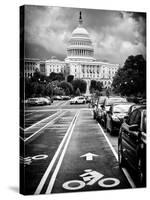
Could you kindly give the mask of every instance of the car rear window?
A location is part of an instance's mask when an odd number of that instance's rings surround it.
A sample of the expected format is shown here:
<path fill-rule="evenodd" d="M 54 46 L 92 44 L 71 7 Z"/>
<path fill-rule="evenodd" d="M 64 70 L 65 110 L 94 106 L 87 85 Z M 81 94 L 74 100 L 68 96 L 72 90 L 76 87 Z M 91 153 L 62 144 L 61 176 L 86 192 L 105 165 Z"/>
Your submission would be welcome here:
<path fill-rule="evenodd" d="M 107 99 L 106 101 L 106 105 L 112 105 L 114 103 L 122 103 L 127 102 L 127 100 L 123 98 L 114 98 L 110 99 Z"/>
<path fill-rule="evenodd" d="M 129 104 L 130 105 L 126 104 L 128 105 L 115 105 L 113 109 L 113 112 L 116 113 L 127 113 L 131 105 Z"/>

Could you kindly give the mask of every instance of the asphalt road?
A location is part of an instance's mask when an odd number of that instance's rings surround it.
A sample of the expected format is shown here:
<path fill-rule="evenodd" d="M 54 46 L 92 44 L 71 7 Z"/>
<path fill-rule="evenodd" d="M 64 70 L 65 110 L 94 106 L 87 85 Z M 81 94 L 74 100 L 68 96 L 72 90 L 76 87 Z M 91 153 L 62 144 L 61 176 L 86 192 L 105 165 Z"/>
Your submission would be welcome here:
<path fill-rule="evenodd" d="M 93 118 L 91 109 L 89 109 L 87 104 L 83 105 L 70 105 L 68 101 L 61 102 L 54 102 L 51 106 L 27 107 L 25 111 L 25 120 L 24 127 L 21 127 L 21 143 L 24 144 L 25 150 L 25 154 L 20 156 L 21 162 L 21 167 L 25 172 L 25 194 L 42 194 L 70 192 L 89 191 L 100 190 L 117 189 L 130 188 L 135 186 L 131 178 L 126 171 L 119 168 L 117 159 L 117 136 L 112 138 Z"/>

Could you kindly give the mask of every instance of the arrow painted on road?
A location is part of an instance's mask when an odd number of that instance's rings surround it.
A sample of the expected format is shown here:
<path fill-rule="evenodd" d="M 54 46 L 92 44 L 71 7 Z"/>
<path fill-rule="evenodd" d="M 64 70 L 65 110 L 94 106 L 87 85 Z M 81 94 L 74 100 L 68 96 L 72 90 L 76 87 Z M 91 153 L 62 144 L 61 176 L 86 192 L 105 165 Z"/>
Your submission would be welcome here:
<path fill-rule="evenodd" d="M 91 153 L 87 153 L 79 157 L 86 157 L 86 160 L 89 161 L 93 160 L 93 157 L 97 157 L 98 155 Z"/>

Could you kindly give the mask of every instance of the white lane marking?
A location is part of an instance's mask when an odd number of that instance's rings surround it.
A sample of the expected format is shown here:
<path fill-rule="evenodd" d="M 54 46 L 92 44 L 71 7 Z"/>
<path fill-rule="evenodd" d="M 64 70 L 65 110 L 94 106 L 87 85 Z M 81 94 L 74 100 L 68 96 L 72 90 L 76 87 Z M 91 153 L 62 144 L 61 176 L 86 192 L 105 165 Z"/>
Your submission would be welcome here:
<path fill-rule="evenodd" d="M 85 157 L 86 160 L 89 161 L 93 160 L 93 157 L 97 157 L 99 155 L 91 153 L 86 153 L 86 154 L 79 156 L 81 157 Z"/>
<path fill-rule="evenodd" d="M 122 168 L 123 171 L 126 177 L 132 188 L 136 188 L 136 186 L 133 181 L 127 170 L 124 168 Z"/>
<path fill-rule="evenodd" d="M 20 126 L 20 128 L 23 132 L 24 131 L 23 127 Z"/>
<path fill-rule="evenodd" d="M 24 141 L 24 138 L 20 136 L 20 139 Z"/>
<path fill-rule="evenodd" d="M 65 142 L 67 137 L 68 137 L 70 131 L 70 127 L 71 128 L 74 121 L 77 115 L 78 114 L 76 114 L 73 119 L 65 135 L 58 148 L 54 156 L 45 172 L 36 190 L 34 194 L 40 194 L 41 191 L 46 181 L 48 176 L 52 169 L 54 164 L 55 163 L 58 156 Z"/>
<path fill-rule="evenodd" d="M 67 101 L 60 105 L 61 106 L 62 106 L 66 105 L 69 101 L 68 99 Z"/>
<path fill-rule="evenodd" d="M 97 124 L 99 127 L 104 136 L 112 151 L 117 161 L 118 161 L 118 156 L 115 150 L 109 140 L 102 128 L 98 122 Z"/>
<path fill-rule="evenodd" d="M 118 161 L 118 156 L 115 150 L 109 140 L 102 128 L 98 122 L 98 125 L 101 130 L 101 131 L 103 134 L 111 149 L 117 161 Z M 126 171 L 123 167 L 122 169 L 128 181 L 132 188 L 136 188 L 136 187 L 132 179 L 127 171 L 127 169 Z"/>
<path fill-rule="evenodd" d="M 68 111 L 66 111 L 62 113 L 58 116 L 53 119 L 49 122 L 47 123 L 42 127 L 35 132 L 24 140 L 26 142 L 38 133 L 50 124 L 52 123 L 61 116 L 67 112 Z"/>
<path fill-rule="evenodd" d="M 31 113 L 25 113 L 25 117 L 26 116 L 33 114 L 33 112 Z"/>
<path fill-rule="evenodd" d="M 62 111 L 60 110 L 55 113 L 39 121 L 35 123 L 29 127 L 24 129 L 24 131 L 26 131 L 30 129 L 31 128 L 32 128 L 42 122 L 48 119 L 49 118 L 50 118 L 56 115 L 60 112 Z"/>
<path fill-rule="evenodd" d="M 80 113 L 80 111 L 78 111 L 76 115 L 76 117 L 73 123 L 73 127 L 72 125 L 70 129 L 72 129 L 68 131 L 69 133 L 69 135 L 66 142 L 63 150 L 58 162 L 54 172 L 50 180 L 48 187 L 46 191 L 46 195 L 47 194 L 51 193 L 54 183 L 60 167 L 62 162 L 67 148 L 73 132 L 76 122 Z"/>

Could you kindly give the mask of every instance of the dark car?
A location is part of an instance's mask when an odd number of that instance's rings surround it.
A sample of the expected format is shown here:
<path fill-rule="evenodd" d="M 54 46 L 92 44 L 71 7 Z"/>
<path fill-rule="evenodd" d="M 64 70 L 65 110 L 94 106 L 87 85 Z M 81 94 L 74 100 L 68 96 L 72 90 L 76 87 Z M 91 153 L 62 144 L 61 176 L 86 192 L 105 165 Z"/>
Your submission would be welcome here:
<path fill-rule="evenodd" d="M 105 98 L 104 102 L 101 107 L 102 107 L 101 120 L 102 121 L 100 121 L 103 126 L 106 127 L 106 119 L 107 121 L 106 117 L 107 111 L 109 111 L 111 105 L 115 103 L 123 103 L 127 102 L 126 98 L 118 97 L 108 97 L 110 98 Z"/>
<path fill-rule="evenodd" d="M 133 104 L 129 109 L 128 114 L 129 116 L 131 112 L 137 108 L 142 107 L 142 106 L 145 107 L 145 104 L 141 105 L 143 104 Z"/>
<path fill-rule="evenodd" d="M 118 155 L 119 165 L 122 166 L 127 166 L 134 170 L 137 175 L 138 181 L 140 184 L 140 186 L 146 186 L 146 137 L 147 139 L 146 132 L 146 105 L 145 107 L 141 107 L 136 109 L 132 112 L 130 114 L 126 119 L 124 123 L 121 126 L 118 139 Z"/>
<path fill-rule="evenodd" d="M 124 117 L 128 115 L 128 112 L 130 108 L 133 104 L 134 103 L 119 103 L 113 104 L 111 105 L 109 110 L 106 115 L 106 129 L 111 133 L 109 134 L 118 133 L 120 128 L 120 127 L 123 122 Z"/>

